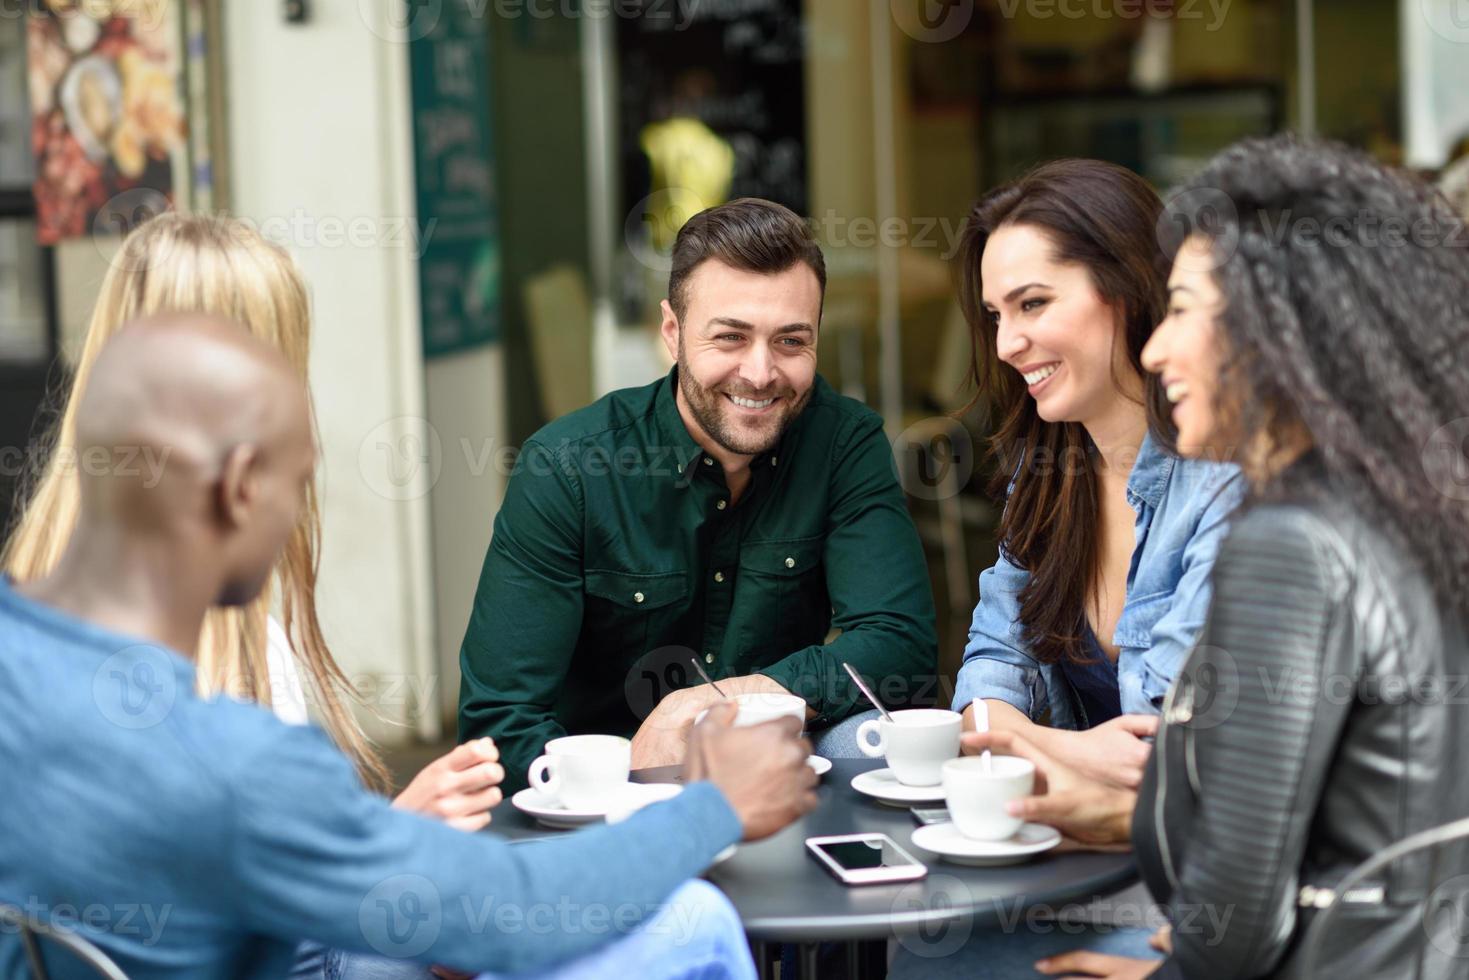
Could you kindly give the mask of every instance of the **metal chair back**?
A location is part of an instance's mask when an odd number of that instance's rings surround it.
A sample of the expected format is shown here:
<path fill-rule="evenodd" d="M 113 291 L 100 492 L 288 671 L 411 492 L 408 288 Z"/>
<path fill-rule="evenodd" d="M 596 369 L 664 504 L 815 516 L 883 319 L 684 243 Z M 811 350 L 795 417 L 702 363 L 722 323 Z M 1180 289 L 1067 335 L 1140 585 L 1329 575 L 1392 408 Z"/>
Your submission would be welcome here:
<path fill-rule="evenodd" d="M 107 956 L 79 934 L 27 916 L 18 909 L 0 903 L 0 925 L 6 932 L 17 931 L 30 969 L 33 980 L 50 980 L 41 951 L 46 944 L 61 948 L 104 980 L 128 980 L 124 972 Z"/>
<path fill-rule="evenodd" d="M 1335 897 L 1312 922 L 1304 938 L 1301 959 L 1301 975 L 1308 980 L 1318 980 L 1317 963 L 1333 922 L 1344 903 L 1341 898 L 1382 873 L 1395 862 L 1409 856 L 1441 851 L 1453 844 L 1469 841 L 1469 817 L 1409 837 L 1393 845 L 1357 867 L 1344 878 L 1335 889 Z M 1469 881 L 1451 913 L 1462 917 L 1459 928 L 1469 927 Z M 1422 946 L 1418 956 L 1418 968 L 1420 975 L 1424 959 L 1429 953 L 1428 946 L 1434 940 L 1425 923 Z M 1458 955 L 1469 955 L 1469 931 L 1457 937 L 1463 948 Z M 1462 876 L 1464 868 L 1452 868 L 1449 872 Z M 1446 882 L 1440 880 L 1437 887 L 1442 888 Z"/>

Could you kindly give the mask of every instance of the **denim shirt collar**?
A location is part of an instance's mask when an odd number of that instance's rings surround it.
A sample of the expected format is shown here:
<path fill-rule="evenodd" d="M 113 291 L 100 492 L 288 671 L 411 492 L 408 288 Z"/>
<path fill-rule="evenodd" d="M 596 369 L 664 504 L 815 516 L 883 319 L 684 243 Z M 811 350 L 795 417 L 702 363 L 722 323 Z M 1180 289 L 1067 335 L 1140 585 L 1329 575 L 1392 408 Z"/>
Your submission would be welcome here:
<path fill-rule="evenodd" d="M 1151 429 L 1145 435 L 1128 479 L 1126 490 L 1129 502 L 1136 507 L 1139 502 L 1146 503 L 1150 509 L 1156 509 L 1159 505 L 1171 478 L 1177 458 L 1164 450 L 1155 439 Z"/>

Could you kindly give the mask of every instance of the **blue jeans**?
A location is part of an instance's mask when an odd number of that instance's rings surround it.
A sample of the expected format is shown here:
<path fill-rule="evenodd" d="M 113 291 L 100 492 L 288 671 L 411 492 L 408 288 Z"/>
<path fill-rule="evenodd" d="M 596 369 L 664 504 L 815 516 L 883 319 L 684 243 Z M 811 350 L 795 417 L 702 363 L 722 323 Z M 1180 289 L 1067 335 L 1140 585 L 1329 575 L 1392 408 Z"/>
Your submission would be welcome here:
<path fill-rule="evenodd" d="M 538 975 L 545 980 L 600 980 L 609 976 L 654 980 L 754 980 L 756 973 L 739 917 L 722 892 L 706 882 L 693 880 L 673 892 L 663 909 L 636 930 L 597 951 Z M 313 944 L 303 944 L 290 980 L 431 980 L 432 976 L 425 965 L 359 954 L 327 950 Z M 482 974 L 478 980 L 499 980 L 505 974 Z"/>
<path fill-rule="evenodd" d="M 881 717 L 876 709 L 868 711 L 854 715 L 823 730 L 810 732 L 814 746 L 815 754 L 830 759 L 858 759 L 867 758 L 860 750 L 857 744 L 856 735 L 857 728 L 865 721 Z"/>
<path fill-rule="evenodd" d="M 1018 931 L 1009 933 L 999 930 L 978 931 L 957 949 L 951 951 L 944 942 L 929 946 L 915 937 L 902 937 L 888 975 L 890 980 L 1008 980 L 1012 978 L 1043 977 L 1034 968 L 1035 962 L 1044 958 L 1079 950 L 1139 959 L 1160 960 L 1162 956 L 1147 944 L 1153 930 L 1143 928 L 1076 923 L 1064 926 L 1055 923 L 1046 931 Z"/>

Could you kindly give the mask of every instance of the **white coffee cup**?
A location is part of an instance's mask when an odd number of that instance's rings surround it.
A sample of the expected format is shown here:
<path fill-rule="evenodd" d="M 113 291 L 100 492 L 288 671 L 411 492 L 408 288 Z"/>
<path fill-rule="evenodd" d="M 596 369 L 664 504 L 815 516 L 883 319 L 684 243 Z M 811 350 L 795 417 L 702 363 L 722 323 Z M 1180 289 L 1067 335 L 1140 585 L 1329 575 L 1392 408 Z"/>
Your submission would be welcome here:
<path fill-rule="evenodd" d="M 754 692 L 737 695 L 733 699 L 737 704 L 737 713 L 734 723 L 735 727 L 754 725 L 788 716 L 796 718 L 804 727 L 807 715 L 807 704 L 804 699 L 794 695 L 770 692 Z M 701 723 L 708 713 L 707 709 L 696 716 L 695 723 Z"/>
<path fill-rule="evenodd" d="M 892 722 L 884 718 L 870 719 L 859 726 L 856 735 L 857 744 L 865 755 L 875 758 L 885 756 L 890 768 L 900 783 L 911 786 L 931 786 L 941 783 L 941 764 L 959 754 L 962 716 L 956 712 L 940 709 L 911 709 L 891 712 Z M 867 736 L 875 732 L 879 739 L 874 745 Z"/>
<path fill-rule="evenodd" d="M 1020 831 L 1024 821 L 1005 812 L 1007 802 L 1033 795 L 1035 768 L 1033 763 L 1023 758 L 994 755 L 988 761 L 975 755 L 951 759 L 942 764 L 942 781 L 950 817 L 963 836 L 980 841 L 996 841 L 1008 839 Z"/>
<path fill-rule="evenodd" d="M 528 783 L 538 791 L 571 811 L 597 811 L 612 805 L 627 786 L 630 774 L 631 744 L 627 738 L 607 735 L 576 735 L 553 739 L 546 744 L 545 753 L 533 762 L 528 771 Z"/>

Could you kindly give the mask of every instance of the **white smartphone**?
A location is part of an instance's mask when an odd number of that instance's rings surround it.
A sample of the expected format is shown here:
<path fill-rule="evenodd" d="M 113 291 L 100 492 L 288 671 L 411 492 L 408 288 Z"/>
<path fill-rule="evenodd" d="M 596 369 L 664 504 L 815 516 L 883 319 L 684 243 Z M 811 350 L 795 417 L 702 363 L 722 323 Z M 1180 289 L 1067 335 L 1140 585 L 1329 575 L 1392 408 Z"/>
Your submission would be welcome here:
<path fill-rule="evenodd" d="M 877 884 L 918 879 L 926 876 L 928 868 L 883 833 L 856 834 L 808 838 L 805 845 L 812 856 L 843 883 L 849 885 Z"/>

